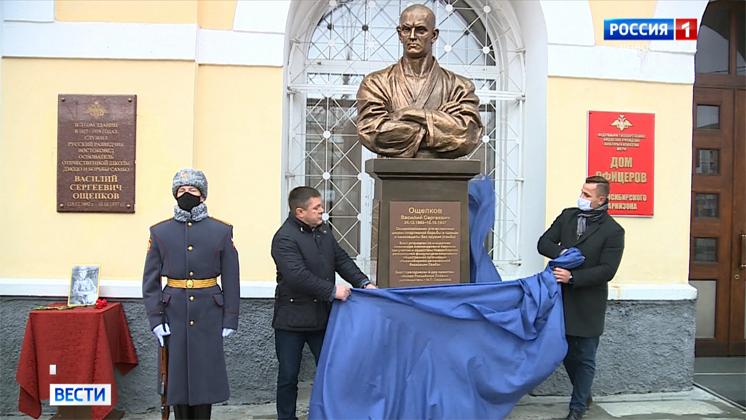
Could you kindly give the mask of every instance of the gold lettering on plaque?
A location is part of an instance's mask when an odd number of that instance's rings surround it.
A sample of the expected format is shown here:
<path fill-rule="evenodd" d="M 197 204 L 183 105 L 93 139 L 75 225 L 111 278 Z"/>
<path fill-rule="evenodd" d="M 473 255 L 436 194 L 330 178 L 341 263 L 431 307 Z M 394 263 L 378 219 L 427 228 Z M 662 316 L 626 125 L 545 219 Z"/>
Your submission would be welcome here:
<path fill-rule="evenodd" d="M 456 202 L 401 202 L 391 201 L 390 206 L 390 254 L 390 283 L 393 287 L 434 284 L 458 283 L 461 252 L 460 247 L 460 204 Z"/>

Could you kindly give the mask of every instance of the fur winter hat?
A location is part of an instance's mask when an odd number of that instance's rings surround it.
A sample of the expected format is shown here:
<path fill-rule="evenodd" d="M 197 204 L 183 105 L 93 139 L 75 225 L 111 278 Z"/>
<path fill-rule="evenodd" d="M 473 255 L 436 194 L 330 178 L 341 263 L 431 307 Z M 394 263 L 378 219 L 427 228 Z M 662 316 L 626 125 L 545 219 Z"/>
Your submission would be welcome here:
<path fill-rule="evenodd" d="M 208 188 L 208 183 L 206 177 L 202 171 L 190 168 L 186 168 L 178 171 L 173 178 L 172 191 L 175 198 L 179 187 L 184 186 L 195 186 L 201 193 L 202 197 L 207 198 Z"/>

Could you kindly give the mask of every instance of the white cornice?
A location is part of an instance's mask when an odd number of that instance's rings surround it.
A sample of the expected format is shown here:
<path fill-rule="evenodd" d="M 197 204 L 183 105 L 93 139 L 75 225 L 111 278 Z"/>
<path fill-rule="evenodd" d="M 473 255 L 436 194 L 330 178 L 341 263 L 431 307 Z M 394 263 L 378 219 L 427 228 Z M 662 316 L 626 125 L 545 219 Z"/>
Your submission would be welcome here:
<path fill-rule="evenodd" d="M 32 1 L 26 0 L 3 0 L 0 5 L 3 9 L 3 17 L 5 21 L 45 22 L 54 22 L 55 18 L 55 0 L 36 0 Z"/>
<path fill-rule="evenodd" d="M 45 23 L 11 22 L 5 21 L 3 29 L 3 56 L 8 57 L 52 58 L 121 59 L 158 60 L 194 60 L 196 55 L 197 26 L 192 24 L 144 24 L 81 22 L 72 23 L 64 22 Z"/>
<path fill-rule="evenodd" d="M 152 24 L 84 22 L 48 22 L 47 8 L 23 8 L 18 4 L 30 2 L 12 2 L 13 6 L 5 5 L 4 11 L 12 13 L 16 20 L 6 17 L 3 27 L 2 53 L 4 57 L 137 60 L 184 60 L 202 64 L 282 67 L 285 38 L 285 26 L 290 2 L 282 1 L 239 2 L 234 23 L 234 30 L 220 30 L 202 29 L 194 24 Z M 592 17 L 587 1 L 541 1 L 547 27 L 548 59 L 548 76 L 686 84 L 692 84 L 694 80 L 694 46 L 677 43 L 644 45 L 645 50 L 635 49 L 633 42 L 626 48 L 595 45 Z M 256 13 L 258 5 L 271 8 L 277 12 L 273 19 L 262 20 L 266 13 Z M 664 13 L 669 7 L 659 6 L 657 13 Z"/>
<path fill-rule="evenodd" d="M 282 67 L 284 34 L 253 32 L 241 32 L 199 29 L 196 60 L 200 64 L 234 65 L 241 66 L 267 66 Z"/>
<path fill-rule="evenodd" d="M 570 45 L 548 45 L 548 76 L 552 76 L 595 79 L 618 80 L 682 84 L 693 85 L 695 76 L 694 61 L 694 52 L 683 52 L 679 53 L 654 51 L 646 49 L 636 49 L 634 44 L 630 43 L 629 48 L 602 46 L 589 47 Z"/>
<path fill-rule="evenodd" d="M 282 66 L 284 34 L 260 32 L 244 32 L 202 29 L 193 24 L 144 24 L 83 22 L 71 23 L 65 22 L 43 23 L 6 21 L 3 25 L 3 57 L 141 60 L 181 60 L 207 64 L 247 66 Z"/>
<path fill-rule="evenodd" d="M 547 38 L 547 44 L 587 46 L 591 46 L 595 45 L 595 36 L 592 16 L 588 0 L 561 1 L 553 0 L 542 0 L 540 3 L 543 13 L 546 26 Z M 525 28 L 529 32 L 532 28 Z"/>

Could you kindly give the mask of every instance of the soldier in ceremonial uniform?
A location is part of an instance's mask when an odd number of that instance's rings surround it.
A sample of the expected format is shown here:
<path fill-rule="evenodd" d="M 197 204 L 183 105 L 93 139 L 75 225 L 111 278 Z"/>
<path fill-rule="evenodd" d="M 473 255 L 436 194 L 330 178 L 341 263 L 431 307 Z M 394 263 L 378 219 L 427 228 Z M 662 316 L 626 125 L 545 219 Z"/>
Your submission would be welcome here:
<path fill-rule="evenodd" d="M 167 404 L 173 407 L 175 419 L 210 419 L 211 404 L 227 401 L 230 395 L 224 356 L 223 339 L 237 330 L 240 298 L 240 287 L 238 254 L 232 240 L 232 225 L 208 216 L 205 200 L 207 196 L 207 181 L 203 172 L 192 169 L 182 169 L 174 175 L 172 192 L 177 201 L 173 217 L 151 227 L 143 278 L 143 298 L 150 326 L 162 346 L 168 336 L 168 377 Z M 162 289 L 161 277 L 167 277 L 167 285 Z M 216 282 L 220 275 L 222 288 Z"/>

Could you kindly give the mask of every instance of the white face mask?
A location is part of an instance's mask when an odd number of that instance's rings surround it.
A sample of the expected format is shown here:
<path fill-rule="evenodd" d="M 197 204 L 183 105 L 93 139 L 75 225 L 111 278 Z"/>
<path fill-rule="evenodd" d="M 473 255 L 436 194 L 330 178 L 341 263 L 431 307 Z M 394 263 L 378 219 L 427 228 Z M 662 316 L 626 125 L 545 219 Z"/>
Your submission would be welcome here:
<path fill-rule="evenodd" d="M 580 210 L 584 211 L 588 211 L 592 210 L 591 203 L 591 201 L 582 197 L 577 198 L 577 205 Z"/>

